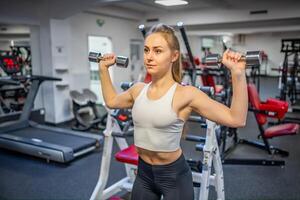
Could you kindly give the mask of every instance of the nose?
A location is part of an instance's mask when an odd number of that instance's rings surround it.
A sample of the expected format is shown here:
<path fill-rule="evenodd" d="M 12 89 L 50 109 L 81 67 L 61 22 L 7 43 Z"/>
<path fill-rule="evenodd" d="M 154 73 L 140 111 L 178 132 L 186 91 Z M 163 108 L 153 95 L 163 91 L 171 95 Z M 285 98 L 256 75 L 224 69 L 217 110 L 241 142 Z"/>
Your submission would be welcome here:
<path fill-rule="evenodd" d="M 144 53 L 144 58 L 147 60 L 153 60 L 153 56 L 152 51 L 148 51 L 150 52 Z"/>

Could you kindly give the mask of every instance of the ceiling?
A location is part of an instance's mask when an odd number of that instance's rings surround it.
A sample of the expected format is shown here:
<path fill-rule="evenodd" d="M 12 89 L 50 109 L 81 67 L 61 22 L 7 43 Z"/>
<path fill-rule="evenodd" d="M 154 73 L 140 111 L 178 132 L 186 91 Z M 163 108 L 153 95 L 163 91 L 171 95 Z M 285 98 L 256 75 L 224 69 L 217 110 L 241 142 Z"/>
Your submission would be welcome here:
<path fill-rule="evenodd" d="M 190 4 L 180 6 L 168 7 L 162 6 L 154 3 L 154 0 L 98 0 L 97 6 L 111 7 L 110 6 L 128 10 L 134 13 L 139 13 L 141 17 L 150 14 L 150 20 L 155 13 L 159 14 L 170 13 L 176 16 L 177 11 L 179 14 L 191 12 L 196 13 L 201 11 L 207 13 L 211 10 L 217 14 L 218 10 L 233 10 L 235 11 L 240 10 L 246 13 L 260 11 L 266 11 L 273 12 L 273 10 L 281 11 L 285 14 L 288 14 L 290 8 L 300 8 L 300 0 L 187 0 Z M 246 33 L 244 34 L 263 32 L 279 32 L 284 30 L 289 31 L 300 31 L 300 15 L 296 18 L 281 18 L 280 13 L 276 19 L 268 19 L 256 21 L 257 20 L 251 21 L 249 17 L 249 21 L 221 23 L 194 24 L 185 26 L 186 30 L 189 35 L 204 35 L 214 33 L 221 33 L 225 32 L 238 33 Z M 252 19 L 255 19 L 254 14 Z"/>
<path fill-rule="evenodd" d="M 190 4 L 181 6 L 165 7 L 154 3 L 154 0 L 26 0 L 27 4 L 22 0 L 0 0 L 0 8 L 22 4 L 19 9 L 14 11 L 17 13 L 27 9 L 28 11 L 24 13 L 24 16 L 34 12 L 37 10 L 39 4 L 44 5 L 43 9 L 48 9 L 55 17 L 63 19 L 82 11 L 91 11 L 92 13 L 99 14 L 116 15 L 122 11 L 126 11 L 137 15 L 131 15 L 137 22 L 148 14 L 155 16 L 156 13 L 162 14 L 171 12 L 176 15 L 179 12 L 184 14 L 189 12 L 200 13 L 205 11 L 207 14 L 211 10 L 217 14 L 218 14 L 216 10 L 248 10 L 245 12 L 254 11 L 258 11 L 272 9 L 281 10 L 285 13 L 289 13 L 289 8 L 300 8 L 300 0 L 187 0 Z M 254 31 L 259 32 L 266 28 L 270 28 L 269 31 L 275 31 L 274 26 L 279 32 L 283 26 L 286 30 L 294 31 L 300 29 L 300 14 L 299 17 L 287 19 L 279 18 L 275 20 L 262 20 L 258 23 L 257 21 L 220 23 L 208 24 L 195 24 L 186 26 L 187 33 L 196 35 L 207 34 L 208 30 L 215 32 L 219 30 L 219 32 L 230 30 L 242 33 L 242 31 L 249 33 Z M 12 34 L 18 34 L 20 29 L 18 29 L 7 27 L 9 30 L 1 31 L 4 26 L 0 24 L 0 32 L 7 32 L 11 30 Z M 110 9 L 104 14 L 103 8 L 118 8 L 112 11 Z M 4 8 L 1 15 L 6 16 Z M 43 11 L 39 12 L 43 15 Z M 29 8 L 26 9 L 26 4 Z"/>
<path fill-rule="evenodd" d="M 168 7 L 162 6 L 154 3 L 154 0 L 99 0 L 98 3 L 100 5 L 112 5 L 128 9 L 134 10 L 134 11 L 146 13 L 151 12 L 174 11 L 196 10 L 211 9 L 217 9 L 215 8 L 224 9 L 257 9 L 262 10 L 270 8 L 282 8 L 292 6 L 300 6 L 300 0 L 186 0 L 190 3 L 187 5 Z"/>

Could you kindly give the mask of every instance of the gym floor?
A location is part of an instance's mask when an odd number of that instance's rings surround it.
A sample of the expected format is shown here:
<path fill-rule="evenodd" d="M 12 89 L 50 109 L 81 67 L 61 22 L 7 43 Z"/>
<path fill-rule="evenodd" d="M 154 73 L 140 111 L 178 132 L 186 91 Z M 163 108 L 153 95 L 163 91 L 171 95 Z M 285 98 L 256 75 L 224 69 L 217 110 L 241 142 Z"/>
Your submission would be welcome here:
<path fill-rule="evenodd" d="M 0 199 L 37 199 L 41 200 L 60 199 L 85 200 L 89 198 L 97 181 L 101 160 L 101 149 L 100 149 L 68 164 L 48 163 L 44 160 L 4 150 L 0 150 Z M 244 166 L 238 165 L 224 165 L 225 191 L 226 199 L 233 200 L 248 200 L 252 199 L 259 200 L 293 200 L 300 199 L 300 185 L 298 180 L 300 180 L 300 136 L 297 135 L 271 139 L 270 143 L 275 146 L 282 148 L 290 152 L 289 158 L 272 157 L 278 159 L 283 159 L 286 163 L 285 167 Z M 236 158 L 271 158 L 266 152 L 250 147 L 243 145 L 239 145 L 235 151 L 229 156 Z M 246 127 L 238 130 L 239 137 L 256 140 L 259 131 L 253 113 L 249 112 Z M 264 100 L 269 97 L 275 97 L 278 93 L 277 85 L 278 79 L 263 77 L 261 80 L 261 99 Z M 111 175 L 109 178 L 109 185 L 115 182 L 125 175 L 124 165 L 113 160 L 111 167 Z M 200 159 L 200 153 L 194 151 L 194 146 L 189 142 L 183 140 L 182 145 L 186 158 Z M 189 132 L 194 134 L 199 132 L 198 124 L 193 123 L 189 123 Z M 209 199 L 215 199 L 215 194 L 211 191 Z M 68 127 L 68 124 L 63 124 L 62 127 Z M 119 150 L 114 147 L 114 153 Z M 200 131 L 201 135 L 205 132 L 204 131 Z"/>

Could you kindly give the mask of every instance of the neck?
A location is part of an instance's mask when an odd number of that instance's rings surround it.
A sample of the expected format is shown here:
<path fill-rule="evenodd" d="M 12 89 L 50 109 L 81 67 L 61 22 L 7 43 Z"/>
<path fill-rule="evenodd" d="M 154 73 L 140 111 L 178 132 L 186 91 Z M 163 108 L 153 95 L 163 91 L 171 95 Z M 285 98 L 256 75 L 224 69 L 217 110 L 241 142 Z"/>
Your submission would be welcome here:
<path fill-rule="evenodd" d="M 152 76 L 152 80 L 151 85 L 152 88 L 162 88 L 167 87 L 174 84 L 175 82 L 175 80 L 173 78 L 172 73 L 168 73 L 164 76 L 160 77 L 156 76 Z"/>

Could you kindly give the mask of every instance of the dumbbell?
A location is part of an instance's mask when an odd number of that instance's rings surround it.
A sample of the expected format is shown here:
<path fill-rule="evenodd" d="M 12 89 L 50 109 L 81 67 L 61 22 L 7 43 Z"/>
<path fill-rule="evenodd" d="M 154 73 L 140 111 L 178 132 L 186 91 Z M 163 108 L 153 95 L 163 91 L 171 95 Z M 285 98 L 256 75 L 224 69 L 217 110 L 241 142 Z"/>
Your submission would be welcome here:
<path fill-rule="evenodd" d="M 129 61 L 129 59 L 127 57 L 123 56 L 117 56 L 116 59 L 116 65 L 119 67 L 127 68 Z M 90 62 L 94 62 L 99 63 L 102 59 L 103 57 L 101 53 L 93 52 L 89 52 L 89 54 L 88 58 Z"/>
<path fill-rule="evenodd" d="M 247 50 L 246 55 L 242 55 L 242 56 L 239 61 L 245 61 L 247 67 L 251 67 L 260 66 L 262 61 L 262 52 L 260 51 L 248 51 Z M 220 67 L 221 62 L 223 57 L 218 54 L 209 54 L 211 55 L 207 55 L 204 60 L 204 64 L 205 64 L 208 66 L 215 66 Z"/>
<path fill-rule="evenodd" d="M 125 91 L 127 90 L 134 85 L 134 82 L 121 82 L 120 86 L 124 92 Z"/>
<path fill-rule="evenodd" d="M 207 94 L 209 97 L 213 97 L 214 95 L 214 88 L 210 86 L 199 86 L 198 89 L 199 89 L 203 92 Z"/>

